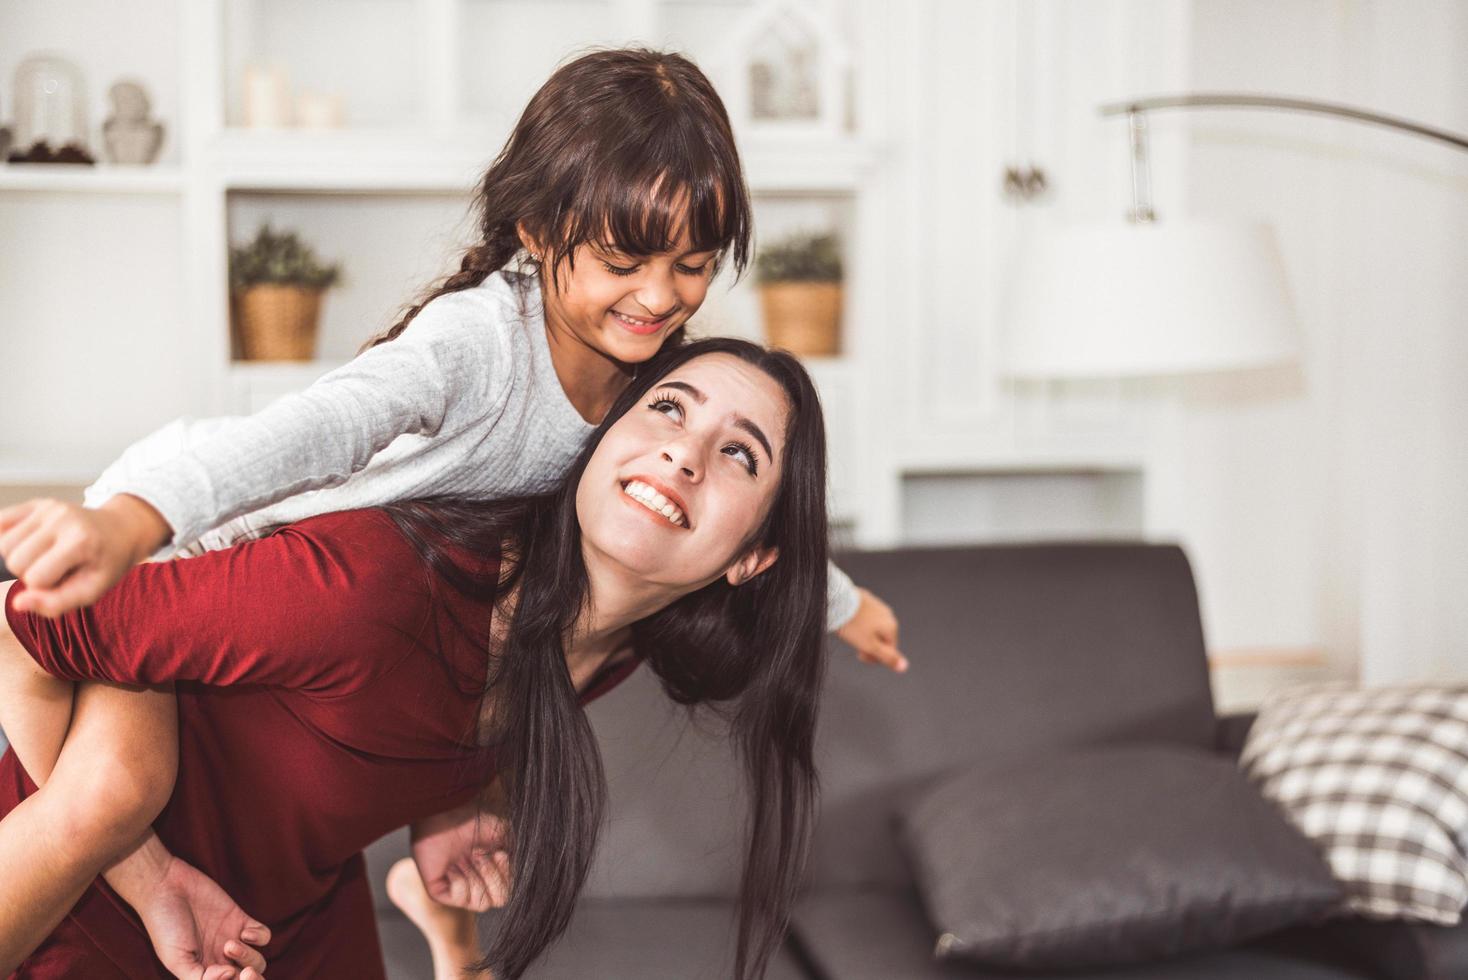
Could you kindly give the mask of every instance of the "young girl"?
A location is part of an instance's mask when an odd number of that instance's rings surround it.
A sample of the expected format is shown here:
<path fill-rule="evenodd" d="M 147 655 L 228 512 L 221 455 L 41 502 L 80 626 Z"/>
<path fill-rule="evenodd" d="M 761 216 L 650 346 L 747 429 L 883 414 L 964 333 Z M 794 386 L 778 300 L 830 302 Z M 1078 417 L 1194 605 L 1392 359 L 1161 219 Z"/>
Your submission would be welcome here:
<path fill-rule="evenodd" d="M 460 270 L 352 362 L 252 417 L 195 425 L 177 423 L 134 447 L 87 492 L 88 509 L 37 501 L 0 511 L 0 558 L 28 587 L 21 608 L 51 616 L 93 601 L 136 562 L 168 545 L 178 554 L 220 547 L 307 516 L 430 495 L 493 499 L 554 486 L 593 427 L 642 362 L 681 336 L 724 260 L 742 272 L 748 260 L 751 220 L 749 200 L 726 111 L 706 76 L 682 56 L 637 49 L 590 53 L 559 68 L 532 98 L 500 154 L 484 175 L 476 200 L 481 240 L 464 254 Z M 865 660 L 903 671 L 895 618 L 885 604 L 832 569 L 827 621 Z"/>
<path fill-rule="evenodd" d="M 472 801 L 491 780 L 505 789 L 515 842 L 509 854 L 520 884 L 510 895 L 492 957 L 500 980 L 515 978 L 565 926 L 592 859 L 606 795 L 596 742 L 580 706 L 646 661 L 676 703 L 720 703 L 744 762 L 750 811 L 735 976 L 757 978 L 780 941 L 801 875 L 815 808 L 813 738 L 821 676 L 826 537 L 824 428 L 814 387 L 795 358 L 735 339 L 714 339 L 667 350 L 617 399 L 560 486 L 541 496 L 481 504 L 439 499 L 313 517 L 227 551 L 135 568 L 93 608 L 51 620 L 15 611 L 21 590 L 0 585 L 0 718 L 16 743 L 0 762 L 0 855 L 5 855 L 0 927 L 34 910 L 12 907 L 34 880 L 81 882 L 87 896 L 20 970 L 25 978 L 153 976 L 159 906 L 147 873 L 107 877 L 148 924 L 145 935 L 100 886 L 86 887 L 107 856 L 78 868 L 78 853 L 101 835 L 123 841 L 152 822 L 155 802 L 133 799 L 135 786 L 172 788 L 166 762 L 177 745 L 177 790 L 142 850 L 167 880 L 185 860 L 272 925 L 274 936 L 240 916 L 229 925 L 187 894 L 182 901 L 201 927 L 251 933 L 281 977 L 383 977 L 361 848 L 390 829 Z M 177 729 L 143 741 L 132 728 L 106 731 L 89 699 L 103 683 L 178 684 Z M 75 765 L 100 750 L 109 764 L 83 773 Z M 251 972 L 264 967 L 258 954 L 235 951 Z M 32 786 L 16 762 L 50 774 Z M 671 516 L 649 491 L 679 501 Z M 31 820 L 39 806 L 67 823 Z M 60 755 L 45 728 L 65 730 Z M 0 946 L 0 975 L 17 964 Z M 19 835 L 32 846 L 15 860 Z M 70 833 L 97 826 L 75 845 Z"/>

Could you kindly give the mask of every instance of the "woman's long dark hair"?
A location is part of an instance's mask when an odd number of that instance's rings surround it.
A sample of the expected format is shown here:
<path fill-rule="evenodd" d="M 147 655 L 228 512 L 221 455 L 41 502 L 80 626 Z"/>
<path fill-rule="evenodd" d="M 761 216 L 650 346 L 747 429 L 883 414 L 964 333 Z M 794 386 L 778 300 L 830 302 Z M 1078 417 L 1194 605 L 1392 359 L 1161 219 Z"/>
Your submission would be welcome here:
<path fill-rule="evenodd" d="M 817 790 L 812 754 L 818 695 L 824 668 L 827 551 L 825 434 L 818 395 L 795 357 L 738 339 L 715 338 L 664 349 L 641 369 L 590 439 L 557 491 L 541 496 L 486 503 L 426 501 L 392 505 L 387 510 L 434 569 L 463 591 L 485 595 L 519 590 L 503 647 L 492 653 L 487 697 L 493 700 L 496 769 L 506 777 L 513 841 L 510 851 L 515 884 L 487 959 L 480 965 L 504 980 L 517 977 L 565 928 L 590 868 L 604 812 L 606 789 L 598 748 L 569 676 L 563 642 L 588 600 L 588 582 L 575 506 L 579 479 L 606 431 L 676 367 L 708 353 L 730 354 L 758 368 L 782 386 L 790 405 L 780 482 L 768 516 L 744 547 L 778 547 L 778 559 L 757 577 L 735 588 L 722 578 L 633 625 L 634 646 L 656 673 L 670 698 L 683 706 L 714 705 L 726 715 L 746 774 L 749 804 L 748 840 L 740 891 L 736 977 L 761 977 L 784 932 L 806 861 Z M 472 579 L 450 556 L 456 550 L 506 554 L 511 567 L 498 585 Z"/>
<path fill-rule="evenodd" d="M 421 299 L 369 347 L 397 338 L 428 301 L 444 294 L 478 286 L 493 272 L 506 268 L 522 249 L 518 225 L 542 246 L 541 265 L 549 265 L 552 283 L 558 287 L 561 265 L 574 270 L 574 249 L 585 243 L 609 244 L 638 257 L 671 250 L 685 224 L 695 251 L 716 251 L 716 265 L 730 258 L 738 274 L 748 266 L 752 220 L 749 198 L 727 111 L 711 83 L 699 68 L 680 54 L 637 48 L 594 50 L 559 67 L 529 101 L 505 145 L 482 178 L 473 203 L 480 239 L 463 254 L 459 269 Z"/>

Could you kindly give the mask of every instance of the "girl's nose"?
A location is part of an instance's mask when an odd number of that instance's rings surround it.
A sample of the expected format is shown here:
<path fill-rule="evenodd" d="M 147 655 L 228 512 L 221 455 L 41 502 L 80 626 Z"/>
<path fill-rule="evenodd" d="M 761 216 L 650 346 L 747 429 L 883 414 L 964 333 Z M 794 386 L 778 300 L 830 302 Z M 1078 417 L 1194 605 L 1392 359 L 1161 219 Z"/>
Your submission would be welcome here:
<path fill-rule="evenodd" d="M 673 313 L 678 304 L 671 271 L 667 273 L 657 273 L 652 275 L 641 285 L 635 297 L 637 301 L 646 311 L 648 317 L 658 318 Z"/>

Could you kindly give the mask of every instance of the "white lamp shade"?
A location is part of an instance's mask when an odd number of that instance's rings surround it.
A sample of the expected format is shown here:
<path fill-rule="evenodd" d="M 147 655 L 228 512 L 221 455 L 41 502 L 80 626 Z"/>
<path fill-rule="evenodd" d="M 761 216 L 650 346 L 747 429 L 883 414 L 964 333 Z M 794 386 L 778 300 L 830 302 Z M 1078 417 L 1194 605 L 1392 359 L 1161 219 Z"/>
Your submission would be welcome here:
<path fill-rule="evenodd" d="M 1259 367 L 1292 360 L 1299 352 L 1298 330 L 1275 239 L 1269 227 L 1195 223 L 1168 224 L 1159 222 L 1080 226 L 1043 233 L 1021 250 L 1005 310 L 1006 374 L 1036 377 L 1083 377 L 1169 374 Z"/>

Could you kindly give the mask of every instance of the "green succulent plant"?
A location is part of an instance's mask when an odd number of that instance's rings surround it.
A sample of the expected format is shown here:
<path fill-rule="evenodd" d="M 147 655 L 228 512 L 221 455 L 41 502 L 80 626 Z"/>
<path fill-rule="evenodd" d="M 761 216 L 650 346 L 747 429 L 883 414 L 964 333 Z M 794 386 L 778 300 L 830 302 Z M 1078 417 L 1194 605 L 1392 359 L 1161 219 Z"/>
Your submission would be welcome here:
<path fill-rule="evenodd" d="M 340 277 L 340 265 L 322 263 L 312 249 L 293 232 L 275 233 L 268 223 L 261 227 L 253 241 L 248 244 L 230 248 L 230 282 L 233 289 L 240 289 L 261 284 L 293 285 L 314 289 L 325 289 L 337 283 Z"/>
<path fill-rule="evenodd" d="M 757 279 L 762 283 L 793 282 L 839 282 L 844 279 L 838 239 L 833 234 L 804 232 L 790 235 L 760 250 L 756 262 Z"/>

